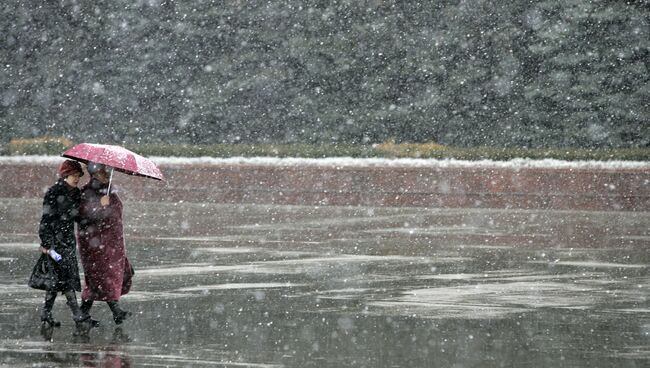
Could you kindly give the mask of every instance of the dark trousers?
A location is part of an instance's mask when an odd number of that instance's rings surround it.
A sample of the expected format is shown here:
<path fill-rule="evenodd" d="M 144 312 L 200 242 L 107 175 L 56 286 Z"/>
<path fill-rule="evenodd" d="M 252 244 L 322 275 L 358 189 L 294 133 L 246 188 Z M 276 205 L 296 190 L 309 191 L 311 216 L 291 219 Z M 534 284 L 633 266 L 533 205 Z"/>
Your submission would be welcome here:
<path fill-rule="evenodd" d="M 66 298 L 66 303 L 72 312 L 73 318 L 75 322 L 83 321 L 87 315 L 82 312 L 76 298 L 76 294 L 74 290 L 70 290 L 68 291 L 64 291 L 63 294 Z M 41 318 L 42 321 L 52 321 L 52 311 L 58 292 L 56 291 L 46 291 L 45 298 Z"/>

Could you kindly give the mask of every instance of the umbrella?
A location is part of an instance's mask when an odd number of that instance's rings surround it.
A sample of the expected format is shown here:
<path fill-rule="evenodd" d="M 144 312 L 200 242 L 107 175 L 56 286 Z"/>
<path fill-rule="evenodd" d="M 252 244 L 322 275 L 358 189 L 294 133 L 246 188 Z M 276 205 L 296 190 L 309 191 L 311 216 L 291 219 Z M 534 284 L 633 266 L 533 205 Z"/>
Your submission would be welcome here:
<path fill-rule="evenodd" d="M 93 162 L 106 165 L 116 170 L 130 175 L 134 175 L 146 177 L 158 180 L 163 180 L 163 176 L 160 170 L 154 162 L 125 148 L 120 146 L 85 143 L 80 143 L 63 152 L 62 156 L 76 160 L 87 164 Z M 113 169 L 111 170 L 111 182 L 112 178 Z"/>

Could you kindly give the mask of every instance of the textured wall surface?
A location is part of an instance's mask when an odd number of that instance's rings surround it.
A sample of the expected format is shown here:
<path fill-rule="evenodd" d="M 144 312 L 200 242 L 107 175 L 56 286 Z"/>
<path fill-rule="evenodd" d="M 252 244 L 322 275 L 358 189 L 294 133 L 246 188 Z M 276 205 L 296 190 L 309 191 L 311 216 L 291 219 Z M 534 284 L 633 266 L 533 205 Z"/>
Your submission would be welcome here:
<path fill-rule="evenodd" d="M 430 167 L 285 165 L 243 164 L 193 164 L 161 164 L 166 180 L 162 182 L 116 173 L 115 185 L 123 199 L 141 201 L 169 201 L 308 205 L 403 206 L 469 208 L 567 209 L 639 211 L 650 211 L 650 171 L 645 169 L 551 168 L 465 167 Z M 0 166 L 0 197 L 41 197 L 48 186 L 55 181 L 57 164 L 48 162 L 40 163 L 2 162 Z"/>

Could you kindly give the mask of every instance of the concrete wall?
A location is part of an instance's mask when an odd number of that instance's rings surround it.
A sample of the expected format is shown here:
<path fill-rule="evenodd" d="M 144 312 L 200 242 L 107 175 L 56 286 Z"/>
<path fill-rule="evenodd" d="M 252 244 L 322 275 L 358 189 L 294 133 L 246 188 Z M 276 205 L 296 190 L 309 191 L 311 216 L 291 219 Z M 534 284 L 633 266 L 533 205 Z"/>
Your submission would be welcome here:
<path fill-rule="evenodd" d="M 272 165 L 247 163 L 227 164 L 191 164 L 160 164 L 167 181 L 162 182 L 119 174 L 115 174 L 115 184 L 124 200 L 280 204 L 314 205 L 412 206 L 466 208 L 572 209 L 591 210 L 650 211 L 650 170 L 643 168 L 623 168 L 617 169 L 587 168 L 481 167 L 420 167 L 372 166 Z M 0 162 L 0 197 L 40 197 L 56 177 L 57 162 Z"/>

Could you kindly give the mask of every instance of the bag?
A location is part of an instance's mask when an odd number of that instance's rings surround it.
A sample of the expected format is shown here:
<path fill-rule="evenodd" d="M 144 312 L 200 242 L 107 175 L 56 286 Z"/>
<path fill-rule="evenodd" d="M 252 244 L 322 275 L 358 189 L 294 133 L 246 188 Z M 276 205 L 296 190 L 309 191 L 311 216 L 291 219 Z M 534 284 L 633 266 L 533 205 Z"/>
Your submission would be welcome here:
<path fill-rule="evenodd" d="M 55 267 L 54 261 L 46 254 L 42 254 L 36 263 L 31 274 L 27 285 L 35 289 L 53 291 L 55 290 L 59 280 Z"/>
<path fill-rule="evenodd" d="M 122 286 L 121 289 L 121 293 L 122 295 L 126 294 L 130 291 L 132 284 L 132 280 L 135 273 L 133 268 L 128 259 L 128 258 L 125 257 L 124 273 Z"/>

